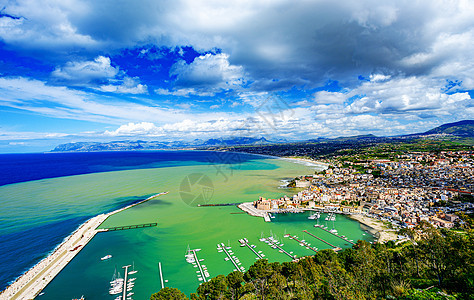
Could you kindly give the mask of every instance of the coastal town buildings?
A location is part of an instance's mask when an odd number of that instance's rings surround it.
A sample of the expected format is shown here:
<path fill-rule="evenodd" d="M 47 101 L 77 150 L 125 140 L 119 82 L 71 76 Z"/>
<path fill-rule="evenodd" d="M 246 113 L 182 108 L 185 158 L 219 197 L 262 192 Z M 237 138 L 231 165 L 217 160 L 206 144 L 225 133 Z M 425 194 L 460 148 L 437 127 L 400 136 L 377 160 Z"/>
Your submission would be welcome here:
<path fill-rule="evenodd" d="M 474 204 L 468 201 L 474 193 L 474 164 L 473 153 L 468 151 L 450 151 L 441 153 L 416 152 L 399 155 L 396 160 L 382 159 L 375 159 L 357 163 L 335 159 L 329 160 L 330 167 L 324 171 L 313 175 L 302 176 L 293 180 L 295 187 L 306 188 L 291 197 L 284 197 L 277 199 L 268 199 L 261 197 L 253 203 L 256 209 L 265 210 L 311 209 L 348 214 L 361 214 L 387 222 L 398 228 L 413 228 L 422 221 L 426 221 L 437 227 L 452 228 L 461 219 L 454 212 L 474 210 Z"/>

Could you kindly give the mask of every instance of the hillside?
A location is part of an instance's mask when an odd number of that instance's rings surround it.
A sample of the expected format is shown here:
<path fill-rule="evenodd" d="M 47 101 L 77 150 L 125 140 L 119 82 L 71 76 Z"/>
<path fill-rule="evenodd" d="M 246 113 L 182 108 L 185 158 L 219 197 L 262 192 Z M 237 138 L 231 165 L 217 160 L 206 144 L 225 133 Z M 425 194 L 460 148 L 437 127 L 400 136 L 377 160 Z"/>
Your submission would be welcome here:
<path fill-rule="evenodd" d="M 440 126 L 425 132 L 421 135 L 440 134 L 448 134 L 460 137 L 474 137 L 474 120 L 465 120 L 457 122 L 444 124 Z"/>

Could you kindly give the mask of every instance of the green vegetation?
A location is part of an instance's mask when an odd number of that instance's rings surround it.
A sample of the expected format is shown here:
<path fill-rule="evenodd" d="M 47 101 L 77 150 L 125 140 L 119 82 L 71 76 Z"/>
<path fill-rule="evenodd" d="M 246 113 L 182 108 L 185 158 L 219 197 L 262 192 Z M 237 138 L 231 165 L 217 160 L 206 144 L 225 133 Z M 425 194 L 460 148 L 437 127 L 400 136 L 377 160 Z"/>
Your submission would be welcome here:
<path fill-rule="evenodd" d="M 162 289 L 157 293 L 153 293 L 149 300 L 184 300 L 188 299 L 184 293 L 183 293 L 179 290 L 175 288 L 172 288 L 166 287 Z"/>
<path fill-rule="evenodd" d="M 474 299 L 474 232 L 469 230 L 462 234 L 452 231 L 435 229 L 423 221 L 416 229 L 403 230 L 402 234 L 409 236 L 411 240 L 398 245 L 393 242 L 382 244 L 370 244 L 361 240 L 351 249 L 336 253 L 331 250 L 323 250 L 310 257 L 303 258 L 297 262 L 270 263 L 266 260 L 259 260 L 244 273 L 234 272 L 227 275 L 220 275 L 199 286 L 196 293 L 191 294 L 190 299 L 306 299 Z M 170 293 L 169 289 L 164 289 L 152 296 L 151 300 L 160 299 L 184 299 L 182 298 L 166 298 Z"/>

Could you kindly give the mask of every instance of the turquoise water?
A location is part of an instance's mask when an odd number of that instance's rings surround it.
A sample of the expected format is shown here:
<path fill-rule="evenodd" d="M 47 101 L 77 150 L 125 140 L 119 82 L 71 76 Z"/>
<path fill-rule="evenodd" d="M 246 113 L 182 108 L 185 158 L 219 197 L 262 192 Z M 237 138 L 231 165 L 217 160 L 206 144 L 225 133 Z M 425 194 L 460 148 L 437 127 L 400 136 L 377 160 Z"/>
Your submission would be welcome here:
<path fill-rule="evenodd" d="M 216 165 L 193 164 L 182 166 L 129 170 L 62 177 L 14 184 L 0 187 L 2 200 L 0 209 L 10 209 L 10 225 L 2 229 L 10 234 L 74 218 L 84 218 L 119 207 L 160 192 L 169 190 L 168 194 L 110 217 L 101 227 L 107 227 L 154 222 L 159 223 L 156 227 L 99 233 L 47 287 L 38 299 L 71 299 L 83 295 L 88 299 L 114 299 L 108 292 L 109 284 L 115 269 L 120 270 L 123 265 L 134 264 L 137 271 L 133 299 L 149 299 L 150 295 L 160 289 L 160 278 L 157 263 L 162 262 L 164 278 L 169 281 L 164 286 L 176 287 L 188 294 L 195 291 L 200 282 L 196 275 L 196 268 L 186 262 L 184 257 L 187 247 L 203 249 L 197 253 L 207 267 L 211 276 L 230 273 L 235 267 L 229 262 L 224 260 L 226 254 L 217 252 L 216 245 L 222 243 L 229 244 L 246 269 L 255 261 L 255 255 L 247 248 L 240 247 L 237 240 L 245 237 L 271 261 L 290 261 L 289 257 L 259 241 L 260 236 L 274 235 L 284 243 L 283 249 L 300 257 L 313 254 L 313 251 L 300 246 L 297 242 L 284 237 L 285 233 L 296 235 L 319 249 L 331 248 L 301 231 L 306 230 L 341 248 L 349 247 L 348 243 L 313 226 L 317 222 L 307 219 L 309 214 L 279 215 L 270 223 L 265 223 L 263 219 L 246 215 L 234 206 L 218 207 L 201 207 L 189 206 L 181 198 L 182 182 L 188 175 L 197 173 L 207 175 L 212 184 L 210 203 L 229 203 L 253 201 L 259 197 L 277 197 L 295 194 L 297 190 L 279 189 L 280 180 L 314 172 L 314 168 L 281 160 L 260 157 L 236 164 Z M 335 226 L 342 235 L 354 240 L 361 239 L 372 240 L 371 235 L 366 235 L 358 223 L 343 216 L 337 216 Z M 112 254 L 112 259 L 103 262 L 99 259 L 106 254 Z"/>

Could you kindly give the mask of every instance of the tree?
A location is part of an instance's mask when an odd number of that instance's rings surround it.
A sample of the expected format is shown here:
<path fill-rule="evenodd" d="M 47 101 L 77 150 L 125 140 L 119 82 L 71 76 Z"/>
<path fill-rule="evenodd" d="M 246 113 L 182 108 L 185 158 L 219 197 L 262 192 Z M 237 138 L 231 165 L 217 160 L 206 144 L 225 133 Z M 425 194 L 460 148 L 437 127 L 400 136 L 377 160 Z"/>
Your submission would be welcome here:
<path fill-rule="evenodd" d="M 242 290 L 242 284 L 244 281 L 242 272 L 236 271 L 233 272 L 228 274 L 226 277 L 230 295 L 232 300 L 237 299 L 239 299 L 240 293 L 241 288 Z"/>
<path fill-rule="evenodd" d="M 185 294 L 178 289 L 177 288 L 173 288 L 165 287 L 158 292 L 151 295 L 150 300 L 188 300 L 188 299 Z"/>

